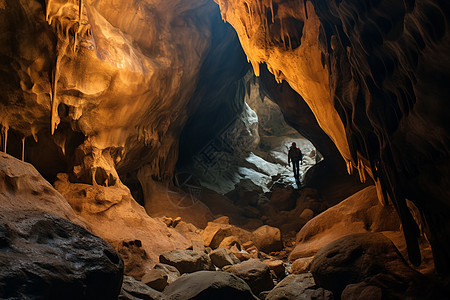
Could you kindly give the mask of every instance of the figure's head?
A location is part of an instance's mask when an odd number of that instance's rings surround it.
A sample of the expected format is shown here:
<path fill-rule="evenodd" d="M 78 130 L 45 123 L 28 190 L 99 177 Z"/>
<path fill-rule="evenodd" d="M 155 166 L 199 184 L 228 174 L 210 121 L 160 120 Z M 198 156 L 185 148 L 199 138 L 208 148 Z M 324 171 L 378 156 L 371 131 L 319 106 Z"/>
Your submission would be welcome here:
<path fill-rule="evenodd" d="M 296 147 L 296 143 L 294 141 L 292 144 L 292 147 Z"/>

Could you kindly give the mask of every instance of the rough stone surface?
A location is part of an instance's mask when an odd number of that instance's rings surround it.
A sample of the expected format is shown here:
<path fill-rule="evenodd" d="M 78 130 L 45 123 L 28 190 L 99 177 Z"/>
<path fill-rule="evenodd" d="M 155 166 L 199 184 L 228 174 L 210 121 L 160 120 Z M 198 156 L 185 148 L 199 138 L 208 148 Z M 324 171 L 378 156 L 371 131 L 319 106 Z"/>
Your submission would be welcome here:
<path fill-rule="evenodd" d="M 372 177 L 379 190 L 378 197 L 382 203 L 389 203 L 388 196 L 396 208 L 402 223 L 408 248 L 408 256 L 414 265 L 420 264 L 421 257 L 418 242 L 418 221 L 425 230 L 432 246 L 437 269 L 443 274 L 450 274 L 450 227 L 438 224 L 447 224 L 450 213 L 450 206 L 444 205 L 449 198 L 450 166 L 448 156 L 450 147 L 448 113 L 448 80 L 450 76 L 448 55 L 450 46 L 449 13 L 450 9 L 447 1 L 431 0 L 404 1 L 400 0 L 386 0 L 365 2 L 351 1 L 279 1 L 274 6 L 272 1 L 254 0 L 243 2 L 239 0 L 217 0 L 221 10 L 222 18 L 231 24 L 239 35 L 239 39 L 256 75 L 260 75 L 260 63 L 264 63 L 277 82 L 286 81 L 306 102 L 316 118 L 318 123 L 331 139 L 346 162 L 349 174 L 356 170 L 363 182 Z M 414 220 L 406 204 L 407 198 L 421 209 L 423 221 Z M 429 128 L 435 128 L 434 133 L 430 134 Z"/>
<path fill-rule="evenodd" d="M 261 251 L 268 253 L 272 252 L 279 251 L 283 248 L 283 244 L 280 229 L 266 225 L 264 225 L 252 232 L 252 239 L 256 247 Z"/>
<path fill-rule="evenodd" d="M 284 266 L 284 264 L 282 260 L 266 260 L 262 262 L 264 263 L 268 266 L 270 270 L 274 272 L 277 278 L 284 278 L 286 274 L 285 275 L 286 270 Z"/>
<path fill-rule="evenodd" d="M 148 216 L 143 207 L 138 204 L 132 197 L 128 188 L 122 184 L 107 187 L 99 185 L 93 185 L 70 182 L 65 174 L 59 174 L 58 179 L 55 183 L 55 187 L 67 200 L 77 214 L 91 227 L 93 232 L 107 241 L 117 249 L 125 258 L 126 274 L 130 274 L 140 279 L 144 274 L 146 269 L 150 269 L 157 262 L 160 254 L 177 248 L 188 248 L 192 243 L 173 228 L 169 228 L 162 222 Z M 140 241 L 134 244 L 136 240 Z"/>
<path fill-rule="evenodd" d="M 309 271 L 310 265 L 314 257 L 304 257 L 306 258 L 301 258 L 297 259 L 292 263 L 291 272 L 293 274 L 300 274 L 305 273 Z"/>
<path fill-rule="evenodd" d="M 167 286 L 168 282 L 168 275 L 162 270 L 156 269 L 152 269 L 148 271 L 147 271 L 143 277 L 142 276 L 141 282 L 142 282 L 148 286 L 158 291 L 163 291 L 166 286 Z"/>
<path fill-rule="evenodd" d="M 209 256 L 213 264 L 219 268 L 223 268 L 224 266 L 236 264 L 240 262 L 240 261 L 231 251 L 224 248 L 218 248 L 209 253 Z"/>
<path fill-rule="evenodd" d="M 433 288 L 423 275 L 411 268 L 402 257 L 391 241 L 380 233 L 364 233 L 345 236 L 331 243 L 320 250 L 313 259 L 310 269 L 318 285 L 332 291 L 336 295 L 340 295 L 345 288 L 349 285 L 364 282 L 368 285 L 378 287 L 383 290 L 383 295 L 393 298 L 399 298 L 411 296 L 418 297 L 421 295 L 425 296 Z M 353 293 L 363 293 L 362 290 L 349 287 Z M 350 294 L 350 290 L 346 291 Z"/>
<path fill-rule="evenodd" d="M 139 299 L 146 300 L 162 300 L 166 299 L 161 293 L 151 288 L 142 282 L 137 280 L 130 276 L 124 276 L 123 280 L 122 289 L 118 299 L 129 300 L 135 300 Z"/>
<path fill-rule="evenodd" d="M 274 289 L 267 294 L 265 300 L 276 300 L 289 299 L 308 300 L 312 299 L 319 300 L 334 300 L 333 294 L 329 291 L 322 288 L 317 287 L 314 281 L 314 279 L 311 273 L 306 273 L 299 275 L 290 275 L 277 284 Z"/>
<path fill-rule="evenodd" d="M 176 267 L 181 274 L 194 272 L 204 270 L 214 270 L 214 267 L 208 255 L 202 252 L 198 252 L 191 250 L 187 250 L 177 249 L 169 252 L 164 253 L 160 255 L 159 259 L 161 263 L 167 264 Z"/>
<path fill-rule="evenodd" d="M 0 205 L 1 211 L 7 211 L 11 212 L 17 210 L 37 210 L 51 213 L 70 220 L 75 223 L 85 227 L 87 226 L 75 213 L 64 197 L 54 189 L 52 185 L 46 181 L 32 165 L 21 161 L 7 154 L 0 152 Z"/>
<path fill-rule="evenodd" d="M 13 298 L 66 299 L 111 299 L 116 298 L 120 291 L 123 273 L 123 261 L 109 244 L 81 227 L 67 220 L 51 214 L 37 211 L 18 211 L 0 211 L 0 298 L 5 299 Z"/>
<path fill-rule="evenodd" d="M 241 243 L 251 240 L 251 233 L 245 230 L 232 225 L 226 224 L 222 224 L 211 222 L 209 222 L 203 233 L 203 240 L 205 246 L 210 247 L 214 249 L 218 248 L 220 244 L 226 237 L 233 236 L 237 238 Z"/>
<path fill-rule="evenodd" d="M 229 272 L 241 278 L 249 285 L 252 290 L 254 294 L 258 295 L 263 291 L 271 290 L 274 286 L 270 274 L 270 270 L 268 266 L 260 261 L 256 259 L 249 259 L 239 264 L 227 267 L 224 268 L 224 271 Z"/>
<path fill-rule="evenodd" d="M 391 231 L 400 231 L 400 221 L 392 206 L 381 206 L 378 201 L 376 189 L 373 185 L 364 189 L 351 196 L 337 205 L 334 206 L 310 220 L 300 231 L 297 235 L 296 242 L 296 246 L 290 255 L 289 260 L 293 261 L 300 258 L 313 256 L 320 249 L 331 242 L 343 236 L 356 233 Z"/>
<path fill-rule="evenodd" d="M 214 299 L 229 300 L 227 299 L 257 300 L 247 284 L 243 280 L 232 274 L 225 272 L 200 271 L 190 274 L 184 274 L 176 281 L 167 287 L 163 292 L 167 299 L 176 300 L 203 299 L 202 300 Z"/>
<path fill-rule="evenodd" d="M 154 266 L 154 269 L 160 270 L 164 272 L 168 276 L 167 280 L 168 284 L 170 284 L 176 280 L 180 275 L 180 273 L 176 267 L 167 264 L 159 263 Z"/>

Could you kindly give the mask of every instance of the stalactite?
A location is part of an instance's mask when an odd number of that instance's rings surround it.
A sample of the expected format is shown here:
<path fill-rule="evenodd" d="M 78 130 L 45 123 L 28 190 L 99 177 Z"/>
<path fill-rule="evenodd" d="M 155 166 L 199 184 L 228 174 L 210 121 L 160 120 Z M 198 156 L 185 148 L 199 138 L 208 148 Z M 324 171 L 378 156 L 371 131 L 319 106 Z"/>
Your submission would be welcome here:
<path fill-rule="evenodd" d="M 25 155 L 25 137 L 22 137 L 22 158 L 21 156 L 22 160 L 23 161 L 24 161 Z"/>
<path fill-rule="evenodd" d="M 55 130 L 59 124 L 60 120 L 58 114 L 58 108 L 59 102 L 57 96 L 58 82 L 60 75 L 60 70 L 61 62 L 66 53 L 67 50 L 70 43 L 70 38 L 68 34 L 70 27 L 68 26 L 64 35 L 62 32 L 62 28 L 58 35 L 60 38 L 58 42 L 57 57 L 54 69 L 52 75 L 52 82 L 51 105 L 51 134 L 53 135 Z"/>
<path fill-rule="evenodd" d="M 32 126 L 31 129 L 31 133 L 36 143 L 38 142 L 38 138 L 36 130 L 36 127 Z"/>
<path fill-rule="evenodd" d="M 346 160 L 347 170 L 348 174 L 351 175 L 353 174 L 353 168 L 352 161 L 350 160 Z"/>
<path fill-rule="evenodd" d="M 360 180 L 363 183 L 367 182 L 366 181 L 366 177 L 364 164 L 362 160 L 360 159 L 358 159 L 358 164 L 357 166 L 359 174 Z"/>
<path fill-rule="evenodd" d="M 377 179 L 376 178 L 375 183 L 377 194 L 377 196 L 379 201 L 382 206 L 386 206 L 388 204 L 384 196 L 383 190 L 379 179 Z"/>

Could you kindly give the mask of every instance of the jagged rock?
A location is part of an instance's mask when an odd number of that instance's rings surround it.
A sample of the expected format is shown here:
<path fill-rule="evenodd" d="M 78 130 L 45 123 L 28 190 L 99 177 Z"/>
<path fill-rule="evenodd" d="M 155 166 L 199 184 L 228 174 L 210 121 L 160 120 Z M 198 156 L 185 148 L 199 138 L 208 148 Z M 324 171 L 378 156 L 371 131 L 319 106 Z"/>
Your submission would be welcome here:
<path fill-rule="evenodd" d="M 314 212 L 310 209 L 304 209 L 301 213 L 299 217 L 302 219 L 305 219 L 303 220 L 308 221 L 313 218 L 314 214 Z"/>
<path fill-rule="evenodd" d="M 0 298 L 5 299 L 33 298 L 48 299 L 62 298 L 67 299 L 87 298 L 94 299 L 111 299 L 116 298 L 120 291 L 123 273 L 123 261 L 111 246 L 98 237 L 68 220 L 52 214 L 38 211 L 4 211 L 0 209 Z"/>
<path fill-rule="evenodd" d="M 32 165 L 21 161 L 5 153 L 0 152 L 0 207 L 1 211 L 31 210 L 47 212 L 67 219 L 83 227 L 88 227 L 75 213 L 64 197 L 54 189 L 52 185 L 46 181 Z"/>
<path fill-rule="evenodd" d="M 263 291 L 266 291 L 272 289 L 274 285 L 270 275 L 270 270 L 268 266 L 260 261 L 256 259 L 249 259 L 249 260 L 242 262 L 239 264 L 225 267 L 223 271 L 229 272 L 243 279 L 250 287 L 253 293 L 257 295 Z"/>
<path fill-rule="evenodd" d="M 204 270 L 214 270 L 214 267 L 208 255 L 204 253 L 191 250 L 176 249 L 172 251 L 161 254 L 159 258 L 160 262 L 166 264 L 176 267 L 181 274 L 194 272 Z"/>
<path fill-rule="evenodd" d="M 222 216 L 220 217 L 215 219 L 211 222 L 222 224 L 230 224 L 230 221 L 228 216 Z"/>
<path fill-rule="evenodd" d="M 270 198 L 270 203 L 276 210 L 283 211 L 287 211 L 291 210 L 295 208 L 296 202 L 296 194 L 293 188 L 292 187 L 288 188 L 279 188 L 279 187 L 274 189 Z"/>
<path fill-rule="evenodd" d="M 210 247 L 214 249 L 219 247 L 220 243 L 227 237 L 231 236 L 235 236 L 241 242 L 251 240 L 251 236 L 250 232 L 232 225 L 209 222 L 207 227 L 204 229 L 203 236 L 204 246 Z"/>
<path fill-rule="evenodd" d="M 161 293 L 151 288 L 142 282 L 137 280 L 130 276 L 124 276 L 123 280 L 122 289 L 118 299 L 129 300 L 163 300 L 167 298 Z"/>
<path fill-rule="evenodd" d="M 266 225 L 264 225 L 252 232 L 252 239 L 257 248 L 262 251 L 268 253 L 282 250 L 283 244 L 280 229 Z"/>
<path fill-rule="evenodd" d="M 240 261 L 231 251 L 224 248 L 218 248 L 209 253 L 209 256 L 213 264 L 219 268 L 223 268 L 224 266 L 236 264 L 240 262 Z"/>
<path fill-rule="evenodd" d="M 274 272 L 274 273 L 278 279 L 282 278 L 286 276 L 285 272 L 286 272 L 283 261 L 281 260 L 264 260 L 263 263 L 264 263 L 268 266 L 270 270 Z"/>
<path fill-rule="evenodd" d="M 140 280 L 147 270 L 141 266 L 149 264 L 148 263 L 149 258 L 144 248 L 142 248 L 142 242 L 139 240 L 131 240 L 127 241 L 124 241 L 115 248 L 121 256 L 125 263 L 125 268 L 124 273 L 135 278 L 135 279 Z"/>
<path fill-rule="evenodd" d="M 230 236 L 223 239 L 219 246 L 219 248 L 232 249 L 230 248 L 234 247 L 240 251 L 241 250 L 241 246 L 239 241 L 237 237 L 233 236 Z"/>
<path fill-rule="evenodd" d="M 168 282 L 168 274 L 162 270 L 156 269 L 155 268 L 146 272 L 144 276 L 142 277 L 141 282 L 142 282 L 153 289 L 157 290 L 158 291 L 163 291 L 166 286 L 167 286 Z"/>
<path fill-rule="evenodd" d="M 239 250 L 241 251 L 236 251 L 232 253 L 242 262 L 248 260 L 252 258 L 252 255 L 246 251 L 244 250 Z"/>
<path fill-rule="evenodd" d="M 296 246 L 289 256 L 290 261 L 305 257 L 311 257 L 324 246 L 337 239 L 348 234 L 368 232 L 395 231 L 400 231 L 400 221 L 393 207 L 389 206 L 381 206 L 379 203 L 375 186 L 371 186 L 364 189 L 351 196 L 337 205 L 332 207 L 310 220 L 300 231 L 297 235 Z"/>
<path fill-rule="evenodd" d="M 394 298 L 401 298 L 411 296 L 426 295 L 428 289 L 432 289 L 424 276 L 413 269 L 408 265 L 390 240 L 380 233 L 363 233 L 345 236 L 322 248 L 316 255 L 311 264 L 310 268 L 315 280 L 318 285 L 332 291 L 336 295 L 340 295 L 348 285 L 363 282 L 367 285 L 381 288 L 383 291 L 383 297 Z M 349 287 L 348 293 L 355 293 L 357 295 L 364 292 L 364 291 L 354 287 Z"/>
<path fill-rule="evenodd" d="M 329 291 L 322 288 L 317 287 L 314 281 L 314 279 L 311 273 L 306 273 L 299 275 L 290 275 L 277 284 L 274 289 L 267 294 L 265 300 L 272 300 L 293 299 L 310 300 L 314 299 L 319 300 L 333 300 L 333 294 Z"/>
<path fill-rule="evenodd" d="M 139 278 L 157 262 L 160 254 L 177 248 L 185 249 L 191 246 L 190 242 L 173 228 L 169 228 L 162 222 L 148 216 L 143 207 L 138 204 L 132 197 L 128 188 L 118 182 L 115 186 L 106 186 L 71 183 L 66 174 L 59 174 L 58 179 L 55 183 L 55 187 L 66 199 L 83 221 L 91 226 L 93 233 L 103 238 L 124 254 L 127 273 L 135 275 Z M 131 242 L 137 240 L 141 242 L 130 245 Z"/>
<path fill-rule="evenodd" d="M 310 265 L 314 257 L 304 257 L 306 258 L 301 258 L 297 259 L 292 263 L 291 272 L 293 274 L 300 274 L 305 273 L 309 271 Z"/>
<path fill-rule="evenodd" d="M 167 298 L 171 300 L 208 299 L 228 299 L 257 300 L 247 284 L 241 279 L 236 276 L 226 272 L 214 271 L 216 272 L 206 271 L 200 271 L 190 274 L 183 274 L 180 278 L 165 289 L 163 293 Z"/>
<path fill-rule="evenodd" d="M 170 284 L 180 277 L 180 273 L 176 267 L 167 264 L 159 263 L 154 266 L 154 269 L 160 270 L 164 272 L 167 276 L 167 280 L 168 284 Z"/>

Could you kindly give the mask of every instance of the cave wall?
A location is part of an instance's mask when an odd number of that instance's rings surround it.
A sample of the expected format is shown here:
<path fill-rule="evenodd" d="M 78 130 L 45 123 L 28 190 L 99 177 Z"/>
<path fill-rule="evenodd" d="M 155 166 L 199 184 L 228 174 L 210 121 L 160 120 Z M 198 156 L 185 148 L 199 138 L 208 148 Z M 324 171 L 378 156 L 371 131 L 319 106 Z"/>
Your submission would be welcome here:
<path fill-rule="evenodd" d="M 450 224 L 447 220 L 450 214 L 449 195 L 450 166 L 448 156 L 450 145 L 448 137 L 449 126 L 446 120 L 449 110 L 448 104 L 450 67 L 450 40 L 449 27 L 450 5 L 448 1 L 430 0 L 361 1 L 353 0 L 334 1 L 216 0 L 221 9 L 222 18 L 234 27 L 246 54 L 253 66 L 255 73 L 259 74 L 259 64 L 263 62 L 279 82 L 286 81 L 308 104 L 319 124 L 332 140 L 347 163 L 349 173 L 356 167 L 363 182 L 368 175 L 373 178 L 376 184 L 380 201 L 385 204 L 390 200 L 395 206 L 402 221 L 411 261 L 416 264 L 421 263 L 417 245 L 418 227 L 416 223 L 420 224 L 432 246 L 437 270 L 445 274 L 450 273 L 450 252 L 447 246 L 449 242 Z M 421 216 L 414 221 L 406 204 L 406 199 L 410 200 L 421 210 Z"/>
<path fill-rule="evenodd" d="M 218 7 L 210 1 L 99 1 L 21 1 L 5 0 L 0 7 L 0 27 L 2 31 L 0 51 L 0 85 L 2 92 L 0 99 L 0 117 L 2 132 L 2 149 L 35 164 L 48 179 L 53 180 L 58 172 L 71 172 L 71 181 L 112 185 L 119 181 L 119 175 L 136 170 L 145 165 L 151 166 L 150 176 L 160 180 L 170 178 L 177 160 L 179 135 L 193 108 L 198 106 L 198 98 L 193 97 L 201 68 L 211 48 L 213 24 L 217 23 Z"/>

